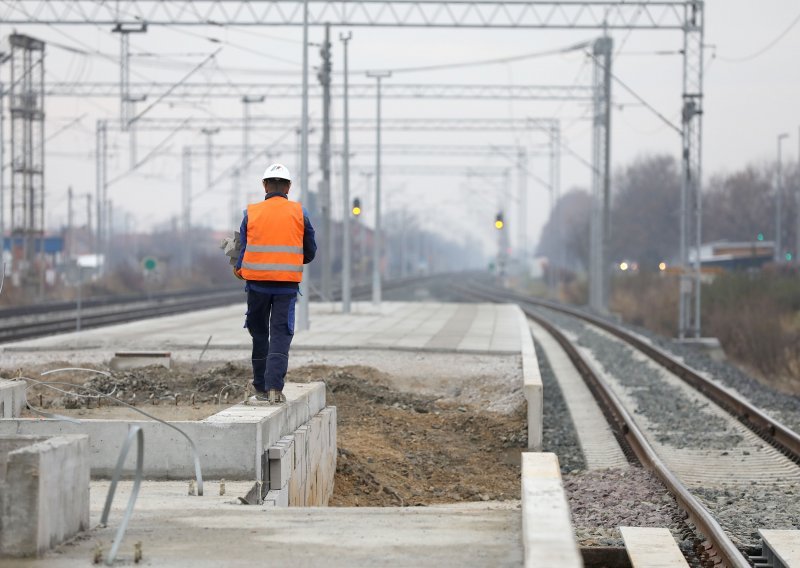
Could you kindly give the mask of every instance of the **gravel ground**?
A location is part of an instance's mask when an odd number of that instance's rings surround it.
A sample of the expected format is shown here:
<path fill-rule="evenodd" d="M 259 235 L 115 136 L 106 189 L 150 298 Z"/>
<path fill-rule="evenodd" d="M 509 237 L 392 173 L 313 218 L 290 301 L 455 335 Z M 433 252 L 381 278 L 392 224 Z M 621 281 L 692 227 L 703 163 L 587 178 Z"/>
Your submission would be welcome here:
<path fill-rule="evenodd" d="M 723 420 L 705 410 L 703 405 L 690 399 L 684 393 L 660 379 L 660 375 L 648 363 L 633 356 L 631 349 L 621 346 L 618 342 L 592 330 L 590 326 L 568 316 L 543 310 L 543 314 L 551 321 L 577 338 L 579 345 L 592 350 L 595 358 L 622 385 L 637 404 L 636 414 L 644 414 L 654 427 L 659 442 L 678 448 L 696 448 L 708 450 L 734 449 L 741 439 L 740 434 L 727 430 Z M 765 482 L 747 486 L 717 486 L 691 489 L 714 514 L 739 547 L 746 550 L 754 550 L 759 544 L 757 528 L 800 529 L 800 501 L 797 497 L 800 490 L 776 477 L 774 482 Z"/>
<path fill-rule="evenodd" d="M 594 331 L 588 326 L 574 318 L 546 310 L 545 315 L 562 329 L 566 330 L 578 337 L 578 344 L 591 350 L 603 365 L 632 395 L 637 404 L 636 412 L 646 415 L 656 430 L 656 439 L 660 442 L 679 448 L 727 449 L 741 442 L 743 438 L 737 433 L 728 430 L 726 420 L 705 411 L 703 404 L 691 399 L 671 385 L 661 380 L 661 373 L 635 357 L 631 349 L 621 348 L 618 342 Z"/>
<path fill-rule="evenodd" d="M 571 506 L 578 541 L 585 546 L 623 546 L 623 541 L 618 526 L 669 527 L 681 542 L 681 531 L 687 528 L 682 519 L 682 513 L 673 498 L 654 475 L 640 467 L 631 467 L 626 469 L 610 469 L 573 474 L 565 477 L 565 487 Z"/>
<path fill-rule="evenodd" d="M 780 391 L 760 381 L 735 364 L 727 361 L 717 361 L 701 350 L 673 339 L 664 337 L 644 328 L 624 324 L 627 329 L 650 340 L 653 344 L 677 357 L 689 366 L 718 382 L 737 391 L 758 407 L 773 415 L 786 425 L 796 431 L 800 430 L 800 396 L 788 394 Z M 618 325 L 619 321 L 592 312 L 591 315 L 601 318 Z"/>
<path fill-rule="evenodd" d="M 585 460 L 575 430 L 570 414 L 563 397 L 562 392 L 544 351 L 539 344 L 535 342 L 536 350 L 543 384 L 544 400 L 543 427 L 543 451 L 555 453 L 558 457 L 562 475 L 572 472 L 576 473 L 586 468 Z"/>

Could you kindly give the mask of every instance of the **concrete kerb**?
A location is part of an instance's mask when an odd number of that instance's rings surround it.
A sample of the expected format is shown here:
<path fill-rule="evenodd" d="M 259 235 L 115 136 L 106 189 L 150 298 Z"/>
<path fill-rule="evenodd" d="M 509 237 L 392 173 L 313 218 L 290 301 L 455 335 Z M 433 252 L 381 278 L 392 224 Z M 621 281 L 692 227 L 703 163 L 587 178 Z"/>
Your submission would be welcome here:
<path fill-rule="evenodd" d="M 199 450 L 204 477 L 209 479 L 250 480 L 263 480 L 262 455 L 282 437 L 293 432 L 325 408 L 325 384 L 320 382 L 304 384 L 288 383 L 284 391 L 288 403 L 277 406 L 249 405 L 235 405 L 201 421 L 177 421 L 172 423 L 192 438 Z M 111 477 L 130 424 L 141 426 L 146 438 L 145 476 L 150 479 L 189 479 L 194 477 L 194 466 L 191 452 L 185 439 L 177 432 L 161 423 L 145 420 L 139 421 L 86 419 L 77 424 L 58 420 L 13 418 L 0 420 L 0 436 L 23 435 L 54 436 L 85 434 L 89 436 L 88 456 L 93 477 Z M 126 462 L 124 475 L 130 476 L 133 471 L 135 458 L 131 455 Z"/>
<path fill-rule="evenodd" d="M 534 451 L 541 451 L 542 447 L 543 425 L 543 388 L 541 376 L 532 336 L 527 318 L 521 309 L 517 307 L 519 315 L 523 380 L 523 393 L 526 399 L 527 403 L 528 449 Z"/>
<path fill-rule="evenodd" d="M 88 436 L 43 437 L 39 436 L 0 437 L 0 556 L 28 556 L 40 554 L 89 527 L 90 518 L 89 503 L 89 491 L 90 473 L 88 459 Z"/>
<path fill-rule="evenodd" d="M 526 568 L 546 566 L 557 566 L 561 568 L 581 568 L 583 563 L 571 523 L 569 506 L 563 488 L 557 455 L 550 453 L 524 452 L 522 457 L 522 536 Z"/>

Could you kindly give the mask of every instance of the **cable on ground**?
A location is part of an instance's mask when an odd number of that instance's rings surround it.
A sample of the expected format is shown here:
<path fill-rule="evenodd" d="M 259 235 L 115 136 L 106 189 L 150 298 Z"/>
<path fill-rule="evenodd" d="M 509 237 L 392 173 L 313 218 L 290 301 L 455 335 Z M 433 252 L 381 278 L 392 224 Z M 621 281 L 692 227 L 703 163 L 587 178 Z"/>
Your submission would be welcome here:
<path fill-rule="evenodd" d="M 117 554 L 131 517 L 139 492 L 143 475 L 144 435 L 142 428 L 136 425 L 130 425 L 127 437 L 120 452 L 106 499 L 100 522 L 101 527 L 106 527 L 117 485 L 132 442 L 135 437 L 137 444 L 137 451 L 136 466 L 133 484 L 127 507 L 114 539 L 111 550 L 105 560 L 106 566 L 112 566 Z"/>
<path fill-rule="evenodd" d="M 84 385 L 77 385 L 70 383 L 40 381 L 26 377 L 17 377 L 16 380 L 23 380 L 73 396 L 81 398 L 106 398 L 135 411 L 176 431 L 188 441 L 192 454 L 199 497 L 203 495 L 203 481 L 199 453 L 193 440 L 182 430 L 176 426 L 108 394 Z M 49 418 L 80 424 L 81 421 L 73 418 L 44 412 L 33 407 L 27 399 L 27 391 L 31 386 L 26 387 L 26 399 L 25 404 L 28 409 L 37 414 Z M 110 373 L 88 369 L 65 368 L 47 371 L 41 375 L 73 370 L 91 371 L 111 377 Z M 75 387 L 94 393 L 94 395 L 90 395 L 64 391 L 52 385 Z"/>

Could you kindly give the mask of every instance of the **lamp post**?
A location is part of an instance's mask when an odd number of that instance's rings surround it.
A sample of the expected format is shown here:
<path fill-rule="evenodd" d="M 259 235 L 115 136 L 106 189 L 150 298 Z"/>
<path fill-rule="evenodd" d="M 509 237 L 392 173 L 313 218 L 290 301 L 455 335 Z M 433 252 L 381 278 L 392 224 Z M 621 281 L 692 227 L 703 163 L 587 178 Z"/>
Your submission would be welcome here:
<path fill-rule="evenodd" d="M 786 133 L 782 133 L 777 138 L 777 162 L 776 185 L 775 218 L 775 242 L 774 259 L 777 264 L 783 261 L 782 249 L 782 226 L 781 222 L 782 210 L 782 187 L 783 183 L 782 174 L 782 141 L 790 136 Z"/>
<path fill-rule="evenodd" d="M 343 233 L 342 278 L 342 313 L 351 313 L 351 275 L 352 267 L 350 221 L 350 196 L 349 180 L 350 176 L 349 157 L 349 116 L 348 93 L 348 43 L 352 37 L 352 32 L 340 33 L 339 37 L 343 44 L 344 52 L 343 64 L 344 78 L 343 117 L 344 121 L 343 144 L 343 212 L 342 229 Z"/>
<path fill-rule="evenodd" d="M 381 71 L 379 72 L 366 72 L 367 77 L 376 79 L 377 84 L 376 95 L 377 108 L 376 111 L 376 167 L 375 176 L 376 180 L 375 223 L 373 241 L 373 263 L 372 286 L 372 301 L 374 305 L 379 306 L 381 302 L 381 283 L 380 266 L 381 234 L 381 82 L 383 78 L 387 78 L 391 76 L 391 71 Z"/>

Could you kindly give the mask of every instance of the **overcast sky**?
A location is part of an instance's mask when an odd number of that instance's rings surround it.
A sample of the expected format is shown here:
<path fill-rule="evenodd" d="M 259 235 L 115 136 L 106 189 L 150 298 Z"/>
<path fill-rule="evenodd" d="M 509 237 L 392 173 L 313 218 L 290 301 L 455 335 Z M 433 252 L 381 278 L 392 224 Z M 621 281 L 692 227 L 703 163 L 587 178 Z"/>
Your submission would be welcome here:
<path fill-rule="evenodd" d="M 800 14 L 797 0 L 711 0 L 707 1 L 704 176 L 774 159 L 777 134 L 789 131 L 786 159 L 797 160 L 800 119 L 800 78 L 795 55 L 800 52 L 800 24 L 792 29 L 774 46 L 758 57 L 746 59 L 776 39 Z M 591 62 L 581 51 L 496 65 L 421 72 L 401 72 L 404 68 L 498 58 L 559 48 L 598 36 L 588 31 L 397 29 L 356 28 L 350 46 L 351 83 L 363 83 L 365 69 L 393 69 L 396 73 L 386 82 L 409 83 L 548 84 L 591 84 Z M 514 219 L 517 180 L 513 172 L 506 188 L 502 171 L 513 164 L 508 156 L 488 153 L 477 157 L 385 154 L 384 207 L 390 210 L 404 208 L 417 215 L 422 223 L 460 237 L 469 233 L 491 242 L 494 212 L 504 207 Z M 300 28 L 150 28 L 146 34 L 132 35 L 132 82 L 152 81 L 176 82 L 220 46 L 218 56 L 193 75 L 190 81 L 299 83 L 302 53 Z M 115 99 L 52 98 L 46 102 L 48 143 L 46 174 L 47 224 L 52 231 L 65 222 L 67 186 L 79 193 L 95 191 L 94 139 L 97 118 L 118 118 L 119 104 Z M 205 145 L 205 137 L 194 130 L 176 134 L 137 172 L 129 173 L 128 135 L 110 132 L 109 191 L 120 226 L 124 214 L 138 229 L 149 229 L 180 214 L 182 147 Z M 681 101 L 681 33 L 662 31 L 613 32 L 615 47 L 614 73 L 633 90 L 672 121 L 678 124 Z M 385 118 L 487 118 L 560 117 L 565 144 L 589 160 L 591 127 L 586 103 L 426 100 L 384 100 Z M 119 35 L 94 26 L 27 26 L 16 30 L 47 41 L 46 81 L 118 81 Z M 615 84 L 611 158 L 615 167 L 623 166 L 640 156 L 655 153 L 679 154 L 680 136 Z M 500 145 L 525 144 L 534 153 L 545 137 L 522 129 L 515 132 L 412 132 L 384 131 L 384 144 Z M 206 165 L 204 156 L 193 160 L 194 220 L 218 228 L 232 228 L 228 213 L 232 178 L 205 192 Z M 242 117 L 242 104 L 236 99 L 157 103 L 147 117 Z M 547 157 L 532 156 L 529 180 L 529 246 L 533 247 L 548 213 L 547 190 L 535 178 L 548 179 Z M 251 131 L 252 148 L 282 151 L 275 159 L 283 162 L 294 172 L 297 168 L 294 130 L 260 125 Z M 361 197 L 369 221 L 373 198 L 361 173 L 373 170 L 374 152 L 361 148 L 353 159 L 352 194 Z M 562 188 L 589 187 L 589 169 L 578 160 L 565 154 L 562 161 Z M 300 100 L 278 99 L 251 106 L 253 114 L 299 118 Z M 260 191 L 259 180 L 268 158 L 262 158 L 244 172 L 241 189 L 254 200 Z M 169 132 L 139 132 L 139 158 L 163 141 Z M 375 117 L 374 100 L 351 100 L 351 117 Z M 238 163 L 238 155 L 223 153 L 214 157 L 214 177 Z M 334 216 L 342 215 L 339 159 L 334 160 Z M 214 137 L 215 144 L 240 144 L 241 131 L 223 131 Z M 374 131 L 352 131 L 351 145 L 373 145 Z M 341 72 L 342 47 L 334 28 L 334 72 Z M 318 172 L 318 132 L 312 134 L 311 173 Z M 456 174 L 446 176 L 413 174 L 437 165 Z M 484 178 L 459 174 L 466 167 L 487 172 Z M 324 29 L 311 28 L 310 40 L 319 43 Z M 311 114 L 320 117 L 321 101 L 311 99 Z M 341 100 L 333 100 L 333 118 L 342 116 Z M 66 50 L 65 46 L 109 55 L 85 55 Z M 313 66 L 320 62 L 316 46 L 309 51 Z M 3 38 L 13 31 L 0 23 Z M 341 131 L 334 131 L 334 143 L 341 142 Z M 317 174 L 309 184 L 316 190 Z"/>

